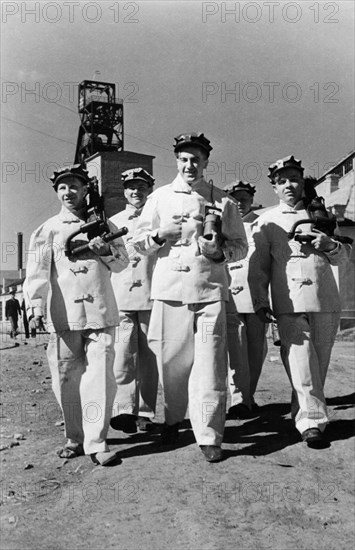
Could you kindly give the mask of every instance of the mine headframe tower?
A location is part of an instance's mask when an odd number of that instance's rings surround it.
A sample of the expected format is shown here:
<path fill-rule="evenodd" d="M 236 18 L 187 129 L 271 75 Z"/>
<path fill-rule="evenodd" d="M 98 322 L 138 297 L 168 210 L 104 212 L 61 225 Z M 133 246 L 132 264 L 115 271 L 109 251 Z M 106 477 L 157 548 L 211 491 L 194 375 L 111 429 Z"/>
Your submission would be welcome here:
<path fill-rule="evenodd" d="M 115 151 L 123 151 L 124 146 L 123 129 L 123 100 L 116 99 L 115 90 L 115 84 L 90 80 L 84 80 L 79 84 L 78 95 L 78 109 L 81 121 L 80 122 L 74 163 L 82 163 L 89 157 L 98 152 Z"/>

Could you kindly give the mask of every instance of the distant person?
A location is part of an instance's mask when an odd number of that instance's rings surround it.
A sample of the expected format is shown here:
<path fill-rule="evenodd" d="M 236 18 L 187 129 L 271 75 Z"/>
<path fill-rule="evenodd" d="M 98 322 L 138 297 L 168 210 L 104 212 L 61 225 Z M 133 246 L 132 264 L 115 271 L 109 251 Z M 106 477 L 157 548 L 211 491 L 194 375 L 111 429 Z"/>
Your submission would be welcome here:
<path fill-rule="evenodd" d="M 37 330 L 40 332 L 46 332 L 46 328 L 43 321 L 43 317 L 39 317 L 37 320 Z"/>
<path fill-rule="evenodd" d="M 147 335 L 152 306 L 152 302 L 150 298 L 151 288 L 151 281 L 154 264 L 154 256 L 144 256 L 135 250 L 131 243 L 135 229 L 144 205 L 154 185 L 154 179 L 144 168 L 133 168 L 122 173 L 124 192 L 127 204 L 125 209 L 112 217 L 111 221 L 118 227 L 125 226 L 130 230 L 123 238 L 129 259 L 129 263 L 126 268 L 119 273 L 113 273 L 111 279 L 119 311 L 120 324 L 116 331 L 114 372 L 117 384 L 117 390 L 113 410 L 114 415 L 110 423 L 111 427 L 117 430 L 122 430 L 127 433 L 136 433 L 137 427 L 142 431 L 146 431 L 152 428 L 152 419 L 155 414 L 158 380 L 156 357 L 148 345 Z"/>
<path fill-rule="evenodd" d="M 80 165 L 75 165 L 54 173 L 51 179 L 61 206 L 60 213 L 44 222 L 32 235 L 25 287 L 26 304 L 37 323 L 43 316 L 45 304 L 48 298 L 47 328 L 50 333 L 47 355 L 52 377 L 52 387 L 63 413 L 67 443 L 58 453 L 61 458 L 70 459 L 84 454 L 90 455 L 93 461 L 104 466 L 116 460 L 116 453 L 109 450 L 106 440 L 115 394 L 116 383 L 113 373 L 115 327 L 118 323 L 118 312 L 110 278 L 111 271 L 123 269 L 125 264 L 123 241 L 115 240 L 107 244 L 98 235 L 89 241 L 89 250 L 78 256 L 65 253 L 67 240 L 76 232 L 81 236 L 71 242 L 73 246 L 88 244 L 86 235 L 80 232 L 80 227 L 87 222 L 89 213 L 86 199 L 89 181 L 88 172 Z"/>
<path fill-rule="evenodd" d="M 304 192 L 305 186 L 301 162 L 290 156 L 277 161 L 269 167 L 269 177 L 280 204 L 260 215 L 256 221 L 253 236 L 256 258 L 255 269 L 251 270 L 250 282 L 256 310 L 262 322 L 268 322 L 272 313 L 276 315 L 281 342 L 281 356 L 292 386 L 291 415 L 302 438 L 309 446 L 320 446 L 324 439 L 323 432 L 329 420 L 324 392 L 324 385 L 340 317 L 340 298 L 332 268 L 348 261 L 351 247 L 320 231 L 311 228 L 311 213 L 307 211 L 308 202 Z M 292 239 L 288 234 L 297 221 L 304 221 Z M 270 283 L 273 313 L 270 308 L 268 293 Z"/>
<path fill-rule="evenodd" d="M 6 301 L 5 308 L 5 312 L 6 320 L 10 320 L 10 337 L 15 339 L 18 334 L 18 318 L 21 317 L 21 310 L 19 302 L 15 297 L 16 293 L 15 289 L 9 294 L 11 295 L 10 299 Z"/>
<path fill-rule="evenodd" d="M 26 311 L 26 306 L 24 298 L 21 303 L 22 319 L 25 333 L 25 337 L 27 340 L 30 336 L 29 324 Z"/>
<path fill-rule="evenodd" d="M 229 355 L 229 384 L 231 395 L 231 406 L 228 412 L 229 418 L 240 419 L 249 418 L 257 413 L 258 407 L 255 401 L 254 396 L 267 351 L 266 330 L 266 325 L 255 312 L 248 279 L 250 271 L 255 266 L 249 261 L 254 250 L 252 236 L 252 224 L 258 217 L 252 209 L 253 199 L 256 189 L 254 185 L 236 180 L 223 188 L 237 203 L 249 244 L 248 256 L 244 259 L 228 263 L 228 270 L 230 277 L 230 297 L 227 308 L 228 345 Z"/>
<path fill-rule="evenodd" d="M 31 337 L 32 339 L 36 338 L 37 334 L 37 326 L 36 319 L 33 317 L 32 317 L 29 322 L 29 326 Z"/>
<path fill-rule="evenodd" d="M 227 360 L 225 303 L 228 299 L 228 284 L 225 261 L 245 257 L 247 250 L 247 243 L 243 226 L 237 206 L 221 189 L 215 188 L 204 179 L 203 175 L 212 148 L 208 139 L 202 133 L 180 134 L 175 139 L 174 152 L 176 157 L 178 174 L 172 183 L 155 190 L 148 198 L 137 224 L 134 241 L 144 253 L 156 255 L 156 263 L 153 274 L 151 296 L 154 301 L 148 335 L 149 342 L 157 357 L 160 380 L 164 389 L 165 423 L 161 437 L 162 444 L 173 445 L 178 441 L 179 430 L 188 406 L 191 424 L 197 442 L 207 462 L 217 462 L 223 458 L 221 446 L 225 423 Z"/>

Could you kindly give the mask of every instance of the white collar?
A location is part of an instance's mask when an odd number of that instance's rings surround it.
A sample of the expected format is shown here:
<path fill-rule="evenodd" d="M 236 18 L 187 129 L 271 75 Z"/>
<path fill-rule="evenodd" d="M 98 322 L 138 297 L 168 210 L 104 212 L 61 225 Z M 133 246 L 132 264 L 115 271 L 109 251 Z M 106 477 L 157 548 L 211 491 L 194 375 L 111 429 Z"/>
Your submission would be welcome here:
<path fill-rule="evenodd" d="M 293 206 L 289 205 L 280 199 L 280 207 L 283 213 L 288 213 L 292 212 L 296 213 L 296 212 L 301 210 L 305 210 L 303 199 L 301 199 Z"/>
<path fill-rule="evenodd" d="M 171 184 L 174 192 L 181 192 L 190 194 L 193 192 L 195 192 L 202 195 L 206 200 L 210 201 L 211 189 L 211 185 L 207 183 L 203 177 L 198 181 L 191 186 L 183 180 L 183 179 L 179 173 Z"/>
<path fill-rule="evenodd" d="M 62 206 L 59 216 L 60 220 L 64 222 L 65 223 L 81 223 L 85 221 L 79 217 L 78 214 L 73 212 L 69 211 L 66 207 Z"/>

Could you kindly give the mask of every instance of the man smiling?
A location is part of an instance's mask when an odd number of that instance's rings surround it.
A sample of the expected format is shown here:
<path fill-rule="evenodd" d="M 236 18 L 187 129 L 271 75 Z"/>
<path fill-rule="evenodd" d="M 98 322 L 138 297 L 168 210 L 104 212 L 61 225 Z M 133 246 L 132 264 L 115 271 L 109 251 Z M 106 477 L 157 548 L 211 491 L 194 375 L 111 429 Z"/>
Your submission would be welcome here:
<path fill-rule="evenodd" d="M 291 414 L 297 429 L 306 443 L 310 446 L 322 444 L 324 430 L 328 420 L 326 402 L 323 390 L 331 353 L 339 322 L 340 302 L 338 290 L 331 266 L 336 266 L 348 260 L 350 246 L 339 243 L 334 237 L 312 228 L 304 190 L 303 168 L 299 160 L 291 156 L 279 160 L 269 167 L 269 176 L 274 190 L 280 201 L 280 205 L 261 215 L 255 223 L 253 234 L 257 259 L 249 276 L 256 312 L 264 323 L 272 312 L 269 306 L 268 289 L 270 283 L 274 313 L 277 319 L 281 342 L 281 356 L 292 386 Z M 309 224 L 301 224 L 299 233 L 291 241 L 288 234 L 296 222 L 309 219 Z"/>
<path fill-rule="evenodd" d="M 119 311 L 120 324 L 116 331 L 114 372 L 117 385 L 117 391 L 113 411 L 114 415 L 110 422 L 112 428 L 122 430 L 126 433 L 136 433 L 137 427 L 142 431 L 146 431 L 153 427 L 152 422 L 155 412 L 157 393 L 158 376 L 155 355 L 148 346 L 147 335 L 152 305 L 150 297 L 150 289 L 154 260 L 153 256 L 143 256 L 136 251 L 131 243 L 133 234 L 143 207 L 154 185 L 154 179 L 144 168 L 138 167 L 123 172 L 122 177 L 124 193 L 127 203 L 125 210 L 112 217 L 111 220 L 117 227 L 126 226 L 130 232 L 123 238 L 130 261 L 125 270 L 118 273 L 113 273 L 111 278 Z"/>
<path fill-rule="evenodd" d="M 24 293 L 29 315 L 39 320 L 44 314 L 45 305 L 48 299 L 47 329 L 50 333 L 47 355 L 52 378 L 52 388 L 63 413 L 67 443 L 57 454 L 66 460 L 85 454 L 90 455 L 93 461 L 104 466 L 116 460 L 116 454 L 109 451 L 106 440 L 115 392 L 115 380 L 113 373 L 115 327 L 118 323 L 118 313 L 110 279 L 110 271 L 123 269 L 127 262 L 122 253 L 122 242 L 116 241 L 106 244 L 99 235 L 88 242 L 89 250 L 80 257 L 65 253 L 68 238 L 80 233 L 80 228 L 87 220 L 89 214 L 87 202 L 89 179 L 86 169 L 80 165 L 74 165 L 54 173 L 51 179 L 61 207 L 60 213 L 43 223 L 33 234 L 31 238 Z M 78 241 L 73 240 L 72 244 L 77 245 Z M 83 244 L 82 235 L 79 244 Z"/>
<path fill-rule="evenodd" d="M 208 160 L 204 151 L 195 146 L 190 146 L 190 148 L 180 152 L 177 156 L 177 166 L 178 172 L 181 176 L 184 181 L 190 185 L 192 185 L 200 180 L 203 176 L 203 170 L 208 166 Z"/>
<path fill-rule="evenodd" d="M 164 390 L 165 408 L 165 423 L 161 439 L 163 444 L 177 443 L 179 427 L 184 418 L 188 404 L 191 424 L 197 441 L 207 461 L 214 462 L 222 459 L 221 445 L 225 419 L 227 362 L 225 304 L 228 299 L 228 283 L 225 265 L 226 259 L 240 259 L 246 255 L 247 245 L 244 228 L 236 204 L 221 190 L 207 183 L 203 177 L 203 170 L 207 167 L 209 155 L 212 148 L 208 139 L 201 132 L 176 136 L 174 148 L 177 164 L 178 175 L 171 184 L 161 187 L 149 196 L 138 222 L 134 240 L 141 251 L 157 256 L 152 281 L 152 297 L 154 301 L 148 335 L 150 345 L 156 354 L 160 379 Z M 219 210 L 221 231 L 212 230 L 208 239 L 203 236 L 205 214 L 207 205 Z"/>

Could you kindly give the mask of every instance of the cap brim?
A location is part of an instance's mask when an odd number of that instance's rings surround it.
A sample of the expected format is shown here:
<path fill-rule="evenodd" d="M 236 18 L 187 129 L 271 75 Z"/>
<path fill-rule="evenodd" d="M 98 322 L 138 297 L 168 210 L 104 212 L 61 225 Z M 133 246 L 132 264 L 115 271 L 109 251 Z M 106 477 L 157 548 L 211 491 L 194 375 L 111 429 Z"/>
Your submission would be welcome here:
<path fill-rule="evenodd" d="M 69 177 L 74 178 L 80 179 L 83 183 L 87 185 L 89 184 L 89 180 L 85 177 L 79 174 L 67 173 L 66 174 L 62 174 L 58 176 L 53 184 L 53 187 L 55 187 L 59 184 L 61 180 Z"/>
<path fill-rule="evenodd" d="M 209 155 L 210 154 L 210 150 L 205 147 L 199 143 L 198 143 L 195 141 L 187 141 L 180 144 L 177 144 L 174 148 L 174 152 L 177 152 L 182 149 L 186 147 L 194 147 L 199 149 L 205 152 Z"/>
<path fill-rule="evenodd" d="M 123 180 L 123 184 L 124 186 L 134 182 L 137 181 L 141 181 L 145 183 L 149 186 L 153 186 L 154 184 L 153 182 L 149 182 L 143 178 L 137 177 L 136 178 L 127 180 Z"/>

